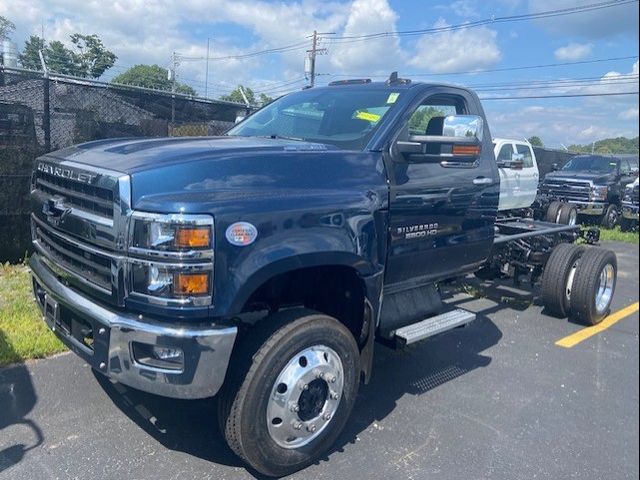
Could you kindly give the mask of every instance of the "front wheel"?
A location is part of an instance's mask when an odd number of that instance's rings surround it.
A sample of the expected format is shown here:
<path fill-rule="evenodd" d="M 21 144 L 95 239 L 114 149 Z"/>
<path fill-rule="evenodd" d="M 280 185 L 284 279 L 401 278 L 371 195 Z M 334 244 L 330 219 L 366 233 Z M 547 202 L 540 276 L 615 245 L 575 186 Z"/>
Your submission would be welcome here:
<path fill-rule="evenodd" d="M 239 346 L 232 359 L 233 365 L 219 402 L 219 418 L 223 434 L 232 450 L 258 472 L 271 476 L 284 476 L 306 467 L 315 461 L 331 447 L 347 422 L 355 401 L 359 384 L 359 351 L 353 335 L 344 325 L 334 318 L 308 310 L 290 310 L 265 318 Z"/>
<path fill-rule="evenodd" d="M 617 207 L 612 204 L 607 207 L 601 221 L 602 227 L 609 229 L 613 229 L 618 224 L 619 216 Z"/>

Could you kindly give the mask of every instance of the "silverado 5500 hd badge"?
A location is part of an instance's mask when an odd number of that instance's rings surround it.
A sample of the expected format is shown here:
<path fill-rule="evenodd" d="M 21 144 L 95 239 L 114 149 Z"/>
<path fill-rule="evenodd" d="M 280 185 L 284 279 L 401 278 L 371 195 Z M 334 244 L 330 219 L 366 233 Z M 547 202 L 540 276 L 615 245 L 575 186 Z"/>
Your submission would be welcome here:
<path fill-rule="evenodd" d="M 423 238 L 429 236 L 437 235 L 438 231 L 438 223 L 430 223 L 426 224 L 420 224 L 407 226 L 397 227 L 396 232 L 397 236 L 404 236 L 405 239 L 410 239 Z"/>

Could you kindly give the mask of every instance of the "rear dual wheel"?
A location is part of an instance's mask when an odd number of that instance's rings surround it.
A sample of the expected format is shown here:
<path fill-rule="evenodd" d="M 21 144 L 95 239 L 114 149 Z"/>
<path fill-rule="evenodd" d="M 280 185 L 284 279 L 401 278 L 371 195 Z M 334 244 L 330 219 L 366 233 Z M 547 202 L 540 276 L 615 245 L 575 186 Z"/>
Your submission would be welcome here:
<path fill-rule="evenodd" d="M 581 324 L 594 325 L 600 322 L 609 312 L 615 289 L 617 274 L 617 260 L 615 255 L 612 251 L 594 247 L 590 248 L 569 244 L 559 244 L 553 251 L 546 264 L 542 282 L 542 300 L 547 312 L 559 317 L 570 317 Z"/>
<path fill-rule="evenodd" d="M 557 201 L 552 201 L 547 208 L 546 219 L 547 222 L 569 225 L 576 225 L 578 218 L 578 212 L 576 207 L 570 204 Z"/>
<path fill-rule="evenodd" d="M 331 447 L 344 427 L 353 407 L 359 384 L 359 350 L 351 332 L 336 319 L 312 311 L 299 309 L 286 311 L 264 319 L 239 346 L 233 356 L 234 367 L 229 373 L 219 401 L 219 419 L 222 432 L 232 450 L 258 472 L 270 476 L 288 475 L 313 463 Z"/>

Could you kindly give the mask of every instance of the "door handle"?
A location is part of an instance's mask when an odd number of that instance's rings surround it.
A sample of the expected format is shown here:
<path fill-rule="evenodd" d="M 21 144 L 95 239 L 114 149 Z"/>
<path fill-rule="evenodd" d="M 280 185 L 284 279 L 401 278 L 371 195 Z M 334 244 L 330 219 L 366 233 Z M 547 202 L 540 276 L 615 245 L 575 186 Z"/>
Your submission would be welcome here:
<path fill-rule="evenodd" d="M 475 185 L 490 185 L 494 183 L 492 178 L 484 177 L 476 177 L 473 181 L 474 186 Z"/>

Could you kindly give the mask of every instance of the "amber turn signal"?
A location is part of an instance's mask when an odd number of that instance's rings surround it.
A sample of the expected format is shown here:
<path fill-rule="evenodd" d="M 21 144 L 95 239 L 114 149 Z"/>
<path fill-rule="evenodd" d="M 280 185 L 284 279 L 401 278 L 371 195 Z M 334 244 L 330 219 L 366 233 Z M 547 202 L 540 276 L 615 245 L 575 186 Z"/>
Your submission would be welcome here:
<path fill-rule="evenodd" d="M 176 273 L 174 276 L 174 293 L 180 295 L 197 295 L 209 293 L 209 273 Z"/>
<path fill-rule="evenodd" d="M 175 236 L 175 246 L 182 248 L 206 248 L 211 246 L 210 228 L 206 227 L 201 227 L 199 228 L 177 228 Z"/>
<path fill-rule="evenodd" d="M 479 145 L 453 145 L 453 149 L 452 151 L 453 155 L 476 156 L 480 154 L 481 148 Z"/>

